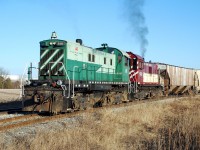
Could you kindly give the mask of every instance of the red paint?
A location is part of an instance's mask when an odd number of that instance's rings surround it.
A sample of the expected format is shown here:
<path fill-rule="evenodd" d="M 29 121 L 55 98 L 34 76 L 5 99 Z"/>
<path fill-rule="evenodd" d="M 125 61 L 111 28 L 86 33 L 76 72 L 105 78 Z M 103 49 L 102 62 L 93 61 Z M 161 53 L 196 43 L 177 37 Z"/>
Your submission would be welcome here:
<path fill-rule="evenodd" d="M 158 65 L 153 63 L 148 62 L 144 62 L 144 60 L 141 56 L 134 54 L 131 52 L 126 52 L 129 54 L 130 58 L 130 64 L 129 77 L 131 82 L 136 82 L 140 85 L 152 85 L 150 86 L 155 85 L 159 85 L 159 83 L 158 81 L 152 82 L 143 82 L 146 80 L 144 74 L 144 73 L 149 74 L 150 77 L 150 79 L 152 74 L 152 79 L 149 81 L 153 81 L 153 75 L 158 75 Z"/>

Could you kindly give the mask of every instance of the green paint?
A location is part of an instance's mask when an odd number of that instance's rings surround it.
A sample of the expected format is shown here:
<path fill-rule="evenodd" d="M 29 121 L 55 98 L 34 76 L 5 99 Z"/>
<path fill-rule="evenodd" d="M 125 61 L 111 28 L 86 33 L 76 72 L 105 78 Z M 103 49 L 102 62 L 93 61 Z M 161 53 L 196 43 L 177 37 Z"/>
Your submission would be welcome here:
<path fill-rule="evenodd" d="M 80 81 L 86 83 L 93 81 L 91 82 L 128 82 L 129 80 L 129 66 L 125 66 L 125 57 L 123 53 L 119 50 L 113 48 L 112 54 L 109 50 L 109 47 L 105 47 L 105 49 L 100 50 L 98 49 L 94 49 L 80 45 L 79 44 L 65 41 L 61 40 L 53 39 L 51 40 L 46 40 L 39 43 L 45 43 L 43 47 L 41 44 L 41 51 L 46 50 L 43 54 L 41 52 L 41 59 L 44 58 L 47 53 L 46 51 L 52 50 L 54 51 L 49 58 L 46 59 L 43 64 L 40 64 L 40 69 L 42 69 L 51 61 L 54 56 L 58 53 L 59 49 L 63 49 L 63 54 L 62 58 L 57 59 L 56 63 L 57 63 L 63 59 L 63 63 L 65 68 L 66 68 L 68 76 L 69 76 L 70 80 L 73 80 L 73 74 L 74 76 L 75 81 Z M 67 77 L 65 73 L 64 76 L 52 76 L 51 78 L 56 80 L 58 79 L 67 80 Z M 64 42 L 64 45 L 60 46 L 52 45 L 49 44 L 51 43 L 55 43 L 57 42 Z M 89 54 L 94 55 L 95 59 L 95 61 L 88 60 L 88 56 Z M 56 70 L 60 71 L 64 70 L 63 66 L 61 66 Z M 56 66 L 56 64 L 54 64 L 55 65 L 51 65 L 53 70 Z M 104 64 L 104 58 L 106 58 L 106 64 Z M 40 79 L 44 79 L 44 76 L 40 76 Z M 112 66 L 110 63 L 111 58 L 112 60 Z M 121 58 L 119 61 L 119 57 Z M 75 70 L 74 72 L 72 71 Z"/>

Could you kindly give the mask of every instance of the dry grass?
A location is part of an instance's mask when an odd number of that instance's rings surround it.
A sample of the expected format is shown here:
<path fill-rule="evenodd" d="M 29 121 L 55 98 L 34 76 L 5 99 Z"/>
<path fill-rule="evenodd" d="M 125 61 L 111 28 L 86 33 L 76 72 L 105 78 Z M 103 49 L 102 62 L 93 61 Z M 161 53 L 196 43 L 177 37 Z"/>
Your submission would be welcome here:
<path fill-rule="evenodd" d="M 150 103 L 131 106 L 121 109 L 106 109 L 90 114 L 86 113 L 78 119 L 76 125 L 70 127 L 63 121 L 63 127 L 58 129 L 53 129 L 50 127 L 44 131 L 38 129 L 36 133 L 25 136 L 17 136 L 8 143 L 5 138 L 0 139 L 0 147 L 3 149 L 42 149 L 46 150 L 53 149 L 70 149 L 75 150 L 79 149 L 83 150 L 92 149 L 103 149 L 107 150 L 128 149 L 200 149 L 200 99 L 195 98 L 167 103 Z"/>

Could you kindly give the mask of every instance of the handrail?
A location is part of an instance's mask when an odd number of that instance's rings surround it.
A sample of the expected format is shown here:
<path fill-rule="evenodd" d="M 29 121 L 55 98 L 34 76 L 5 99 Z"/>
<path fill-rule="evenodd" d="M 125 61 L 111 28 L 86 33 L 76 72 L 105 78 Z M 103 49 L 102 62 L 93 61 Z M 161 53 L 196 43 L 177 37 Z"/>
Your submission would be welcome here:
<path fill-rule="evenodd" d="M 71 89 L 70 84 L 70 79 L 67 72 L 65 67 L 63 63 L 63 62 L 55 62 L 57 63 L 63 64 L 62 65 L 63 67 L 67 77 L 69 81 L 68 90 L 69 88 L 68 93 L 68 97 L 66 98 L 70 98 L 70 87 Z M 53 63 L 51 64 L 56 63 L 54 62 L 50 62 L 48 63 Z M 50 71 L 50 70 L 49 69 L 49 71 Z"/>
<path fill-rule="evenodd" d="M 131 94 L 131 85 L 132 87 L 130 80 L 128 83 L 128 94 Z"/>
<path fill-rule="evenodd" d="M 64 92 L 63 91 L 63 96 L 65 96 L 66 86 L 65 85 L 61 85 L 61 87 Z"/>
<path fill-rule="evenodd" d="M 71 98 L 74 98 L 74 80 L 75 82 L 74 78 L 75 72 L 75 68 L 78 68 L 78 66 L 74 66 L 73 69 L 73 94 Z"/>
<path fill-rule="evenodd" d="M 20 94 L 20 99 L 23 95 L 24 97 L 24 86 L 23 81 L 26 71 L 30 71 L 28 70 L 31 69 L 30 72 L 31 70 L 31 78 L 30 79 L 32 79 L 32 69 L 40 69 L 36 67 L 32 67 L 32 63 L 31 64 L 30 68 L 29 66 L 28 68 L 28 63 L 27 63 L 24 69 L 24 71 L 21 77 L 21 82 L 20 86 L 22 89 L 21 93 Z M 29 80 L 29 78 L 27 79 Z"/>
<path fill-rule="evenodd" d="M 68 89 L 69 87 L 68 93 L 68 97 L 66 98 L 70 98 L 70 79 L 68 75 L 65 67 L 63 63 L 64 62 L 60 62 L 63 66 L 67 77 L 69 81 L 69 84 Z"/>
<path fill-rule="evenodd" d="M 24 96 L 24 87 L 23 80 L 25 73 L 27 69 L 28 64 L 27 63 L 24 69 L 24 71 L 21 77 L 21 82 L 20 86 L 22 89 L 20 94 L 20 98 Z"/>

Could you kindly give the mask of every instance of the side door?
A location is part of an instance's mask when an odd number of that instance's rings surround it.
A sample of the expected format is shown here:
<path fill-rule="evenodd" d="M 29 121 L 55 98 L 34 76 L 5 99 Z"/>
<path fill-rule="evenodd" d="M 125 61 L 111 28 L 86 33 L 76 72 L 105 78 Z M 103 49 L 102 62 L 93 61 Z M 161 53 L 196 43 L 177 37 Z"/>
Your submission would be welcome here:
<path fill-rule="evenodd" d="M 123 68 L 123 55 L 120 53 L 119 52 L 116 56 L 116 68 L 114 82 L 122 82 Z"/>

